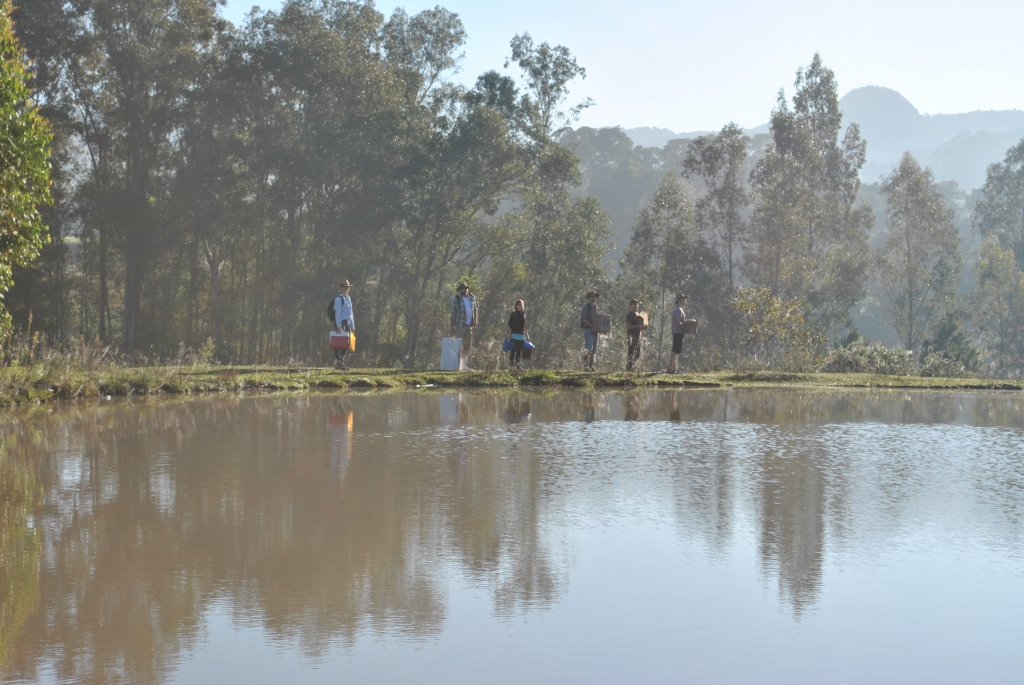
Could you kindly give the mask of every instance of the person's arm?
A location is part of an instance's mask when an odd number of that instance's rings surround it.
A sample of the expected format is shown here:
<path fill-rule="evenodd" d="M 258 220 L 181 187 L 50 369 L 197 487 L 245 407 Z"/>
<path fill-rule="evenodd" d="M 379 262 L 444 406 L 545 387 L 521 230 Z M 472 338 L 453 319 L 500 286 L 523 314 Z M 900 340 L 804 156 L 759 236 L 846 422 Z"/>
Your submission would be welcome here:
<path fill-rule="evenodd" d="M 339 294 L 335 299 L 334 304 L 336 330 L 342 333 L 344 320 L 342 317 L 343 300 Z"/>
<path fill-rule="evenodd" d="M 355 333 L 354 314 L 354 307 L 352 303 L 351 298 L 347 298 L 349 299 L 349 315 L 348 319 L 350 332 L 354 334 Z"/>
<path fill-rule="evenodd" d="M 508 325 L 508 329 L 506 337 L 507 341 L 511 339 L 512 329 L 512 323 L 515 315 L 514 311 L 509 318 Z"/>

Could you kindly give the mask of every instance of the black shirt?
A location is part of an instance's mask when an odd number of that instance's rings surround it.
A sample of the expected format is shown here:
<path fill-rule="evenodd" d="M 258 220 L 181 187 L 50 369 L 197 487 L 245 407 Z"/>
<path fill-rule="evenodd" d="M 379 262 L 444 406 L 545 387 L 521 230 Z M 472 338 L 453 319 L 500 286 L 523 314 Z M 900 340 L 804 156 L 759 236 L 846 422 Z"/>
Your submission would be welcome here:
<path fill-rule="evenodd" d="M 643 318 L 637 313 L 631 311 L 626 314 L 627 331 L 628 335 L 635 337 L 640 337 L 642 333 L 642 328 L 644 324 Z"/>
<path fill-rule="evenodd" d="M 524 312 L 514 311 L 510 315 L 508 325 L 511 330 L 511 333 L 520 334 L 525 334 L 525 330 L 526 320 Z"/>

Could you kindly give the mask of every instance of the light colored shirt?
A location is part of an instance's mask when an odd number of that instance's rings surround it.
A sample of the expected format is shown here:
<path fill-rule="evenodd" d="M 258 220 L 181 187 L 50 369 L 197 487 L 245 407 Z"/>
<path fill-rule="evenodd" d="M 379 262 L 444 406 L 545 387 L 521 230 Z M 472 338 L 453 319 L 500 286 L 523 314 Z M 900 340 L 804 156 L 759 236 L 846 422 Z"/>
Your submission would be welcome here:
<path fill-rule="evenodd" d="M 349 326 L 349 330 L 354 330 L 354 320 L 352 302 L 350 297 L 339 293 L 336 298 L 334 304 L 336 328 L 342 328 L 343 324 L 347 321 Z"/>
<path fill-rule="evenodd" d="M 672 333 L 685 333 L 685 312 L 681 306 L 677 306 L 672 313 Z"/>
<path fill-rule="evenodd" d="M 463 297 L 458 293 L 452 297 L 450 312 L 455 315 L 455 326 L 466 325 L 473 325 L 473 314 L 476 308 L 475 296 L 471 294 Z"/>

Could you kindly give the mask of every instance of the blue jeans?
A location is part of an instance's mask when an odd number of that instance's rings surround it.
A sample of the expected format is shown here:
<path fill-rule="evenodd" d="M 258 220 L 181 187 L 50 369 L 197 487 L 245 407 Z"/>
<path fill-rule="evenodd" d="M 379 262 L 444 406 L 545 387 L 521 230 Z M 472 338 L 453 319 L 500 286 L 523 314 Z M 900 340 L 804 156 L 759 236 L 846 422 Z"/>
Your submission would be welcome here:
<path fill-rule="evenodd" d="M 590 354 L 596 354 L 599 334 L 596 332 L 589 329 L 584 329 L 585 343 L 585 347 Z"/>

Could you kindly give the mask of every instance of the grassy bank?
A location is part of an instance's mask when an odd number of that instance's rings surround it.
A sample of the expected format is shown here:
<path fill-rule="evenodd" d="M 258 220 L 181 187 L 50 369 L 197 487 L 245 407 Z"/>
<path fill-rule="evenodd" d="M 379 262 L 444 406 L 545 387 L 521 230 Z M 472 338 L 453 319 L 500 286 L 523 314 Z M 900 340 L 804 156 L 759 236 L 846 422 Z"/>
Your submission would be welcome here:
<path fill-rule="evenodd" d="M 746 387 L 861 388 L 865 387 L 1023 390 L 1023 382 L 985 379 L 931 378 L 915 376 L 888 376 L 864 374 L 787 373 L 773 372 L 741 373 L 726 371 L 711 373 L 676 374 L 588 373 L 573 371 L 528 371 L 517 374 L 506 372 L 452 372 L 367 369 L 344 372 L 317 368 L 189 366 L 128 368 L 115 366 L 77 370 L 69 367 L 28 366 L 0 368 L 0 407 L 109 396 L 255 391 L 299 391 L 315 389 L 344 389 L 544 386 L 574 388 L 655 387 Z"/>

